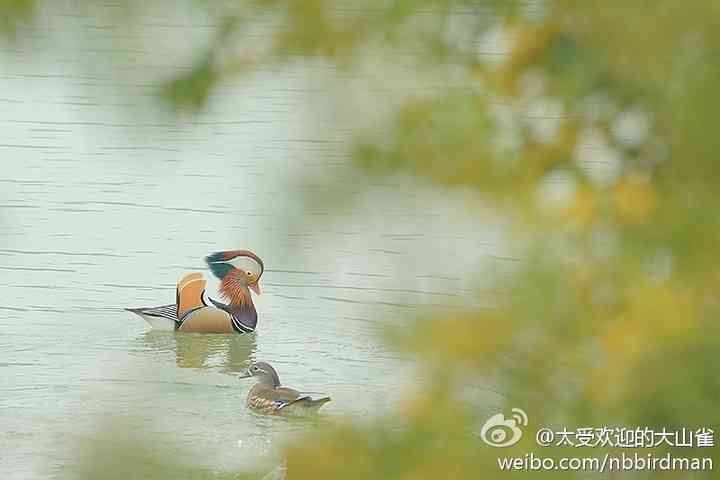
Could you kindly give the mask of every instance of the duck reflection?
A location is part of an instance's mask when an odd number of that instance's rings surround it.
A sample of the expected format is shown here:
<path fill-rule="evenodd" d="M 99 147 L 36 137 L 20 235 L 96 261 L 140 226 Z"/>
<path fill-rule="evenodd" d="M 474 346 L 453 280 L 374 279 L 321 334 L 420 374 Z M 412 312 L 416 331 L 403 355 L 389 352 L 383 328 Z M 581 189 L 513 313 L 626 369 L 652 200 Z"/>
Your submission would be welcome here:
<path fill-rule="evenodd" d="M 146 347 L 153 352 L 175 352 L 176 366 L 183 368 L 216 369 L 221 372 L 230 373 L 244 372 L 254 359 L 256 348 L 256 334 L 239 335 L 235 334 L 216 334 L 212 335 L 189 333 L 180 333 L 156 331 L 151 330 L 144 333 L 141 338 Z"/>

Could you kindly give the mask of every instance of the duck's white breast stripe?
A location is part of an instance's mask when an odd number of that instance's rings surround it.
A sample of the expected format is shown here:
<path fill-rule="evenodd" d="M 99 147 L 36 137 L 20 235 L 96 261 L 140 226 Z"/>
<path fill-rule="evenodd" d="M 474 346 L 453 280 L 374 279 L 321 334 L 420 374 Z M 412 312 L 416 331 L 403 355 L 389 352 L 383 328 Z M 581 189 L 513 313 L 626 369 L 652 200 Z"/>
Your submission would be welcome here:
<path fill-rule="evenodd" d="M 244 333 L 249 333 L 254 331 L 254 329 L 250 328 L 243 324 L 233 315 L 231 315 L 231 319 L 232 323 L 236 330 L 240 331 Z"/>
<path fill-rule="evenodd" d="M 212 305 L 210 298 L 208 295 L 206 290 L 203 290 L 201 297 L 201 300 L 202 302 L 205 306 Z"/>

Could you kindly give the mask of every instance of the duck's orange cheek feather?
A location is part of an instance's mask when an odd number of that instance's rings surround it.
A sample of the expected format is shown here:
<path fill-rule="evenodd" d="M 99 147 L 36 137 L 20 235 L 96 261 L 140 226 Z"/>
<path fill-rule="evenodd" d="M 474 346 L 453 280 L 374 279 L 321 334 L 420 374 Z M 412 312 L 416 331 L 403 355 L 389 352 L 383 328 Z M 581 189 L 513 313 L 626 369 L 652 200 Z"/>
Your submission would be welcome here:
<path fill-rule="evenodd" d="M 243 288 L 245 285 L 244 280 L 239 270 L 232 270 L 224 277 L 220 285 L 220 292 L 223 296 L 231 301 L 231 303 L 239 304 L 243 304 L 247 302 Z"/>

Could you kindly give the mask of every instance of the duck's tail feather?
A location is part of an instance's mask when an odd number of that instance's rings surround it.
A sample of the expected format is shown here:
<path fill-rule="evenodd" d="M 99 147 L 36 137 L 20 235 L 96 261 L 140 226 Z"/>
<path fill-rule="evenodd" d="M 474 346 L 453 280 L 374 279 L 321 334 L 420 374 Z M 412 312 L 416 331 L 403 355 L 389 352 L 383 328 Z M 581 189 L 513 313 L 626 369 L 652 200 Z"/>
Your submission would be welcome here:
<path fill-rule="evenodd" d="M 279 408 L 278 410 L 283 409 L 287 409 L 292 411 L 295 413 L 314 413 L 326 403 L 332 400 L 330 397 L 325 397 L 317 399 L 314 399 L 309 396 L 302 396 L 286 404 Z"/>
<path fill-rule="evenodd" d="M 177 314 L 177 304 L 170 304 L 157 307 L 143 308 L 126 308 L 125 310 L 136 314 L 145 320 L 153 329 L 164 330 L 175 330 L 179 321 Z"/>
<path fill-rule="evenodd" d="M 323 398 L 316 399 L 308 398 L 303 401 L 304 407 L 310 412 L 314 413 L 318 411 L 324 404 L 331 401 L 331 397 L 321 397 Z"/>
<path fill-rule="evenodd" d="M 317 399 L 308 399 L 305 401 L 309 404 L 307 405 L 313 406 L 318 408 L 320 407 L 326 403 L 331 401 L 331 397 L 327 396 L 329 397 L 324 397 Z"/>

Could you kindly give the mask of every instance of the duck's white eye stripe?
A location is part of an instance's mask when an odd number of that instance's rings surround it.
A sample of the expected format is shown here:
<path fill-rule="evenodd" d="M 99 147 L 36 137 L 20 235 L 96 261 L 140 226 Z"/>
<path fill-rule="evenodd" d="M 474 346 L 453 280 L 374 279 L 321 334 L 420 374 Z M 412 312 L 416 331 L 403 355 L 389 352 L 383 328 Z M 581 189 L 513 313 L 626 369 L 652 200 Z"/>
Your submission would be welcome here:
<path fill-rule="evenodd" d="M 228 262 L 236 268 L 245 271 L 249 271 L 256 275 L 259 275 L 261 271 L 260 265 L 253 259 L 249 257 L 242 256 L 238 256 Z"/>

